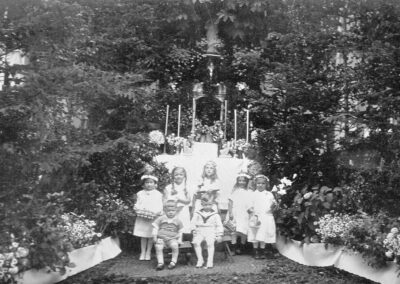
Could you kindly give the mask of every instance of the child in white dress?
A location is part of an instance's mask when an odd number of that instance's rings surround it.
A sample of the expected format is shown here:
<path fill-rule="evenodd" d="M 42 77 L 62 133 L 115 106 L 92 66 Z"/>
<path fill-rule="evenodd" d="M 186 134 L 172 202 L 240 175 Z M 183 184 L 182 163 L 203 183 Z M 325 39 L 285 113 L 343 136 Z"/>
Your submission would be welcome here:
<path fill-rule="evenodd" d="M 223 227 L 221 219 L 219 214 L 213 208 L 214 203 L 209 199 L 207 197 L 203 197 L 201 201 L 202 208 L 194 213 L 193 217 L 191 221 L 193 232 L 193 244 L 197 258 L 197 263 L 196 268 L 200 268 L 204 265 L 204 260 L 202 254 L 202 249 L 201 245 L 204 240 L 207 246 L 207 255 L 208 253 L 207 262 L 205 268 L 213 268 L 213 263 L 215 247 L 214 248 L 215 241 L 221 242 L 223 233 Z"/>
<path fill-rule="evenodd" d="M 249 217 L 247 211 L 250 206 L 251 199 L 252 193 L 247 189 L 250 177 L 247 173 L 242 172 L 238 174 L 236 179 L 236 183 L 230 196 L 229 197 L 227 220 L 233 221 L 236 227 L 235 232 L 230 236 L 232 237 L 231 244 L 233 245 L 235 254 L 241 254 L 242 250 L 243 250 L 246 243 L 247 235 L 249 227 Z M 240 245 L 236 243 L 239 237 L 240 239 Z"/>
<path fill-rule="evenodd" d="M 134 228 L 133 235 L 137 236 L 141 238 L 141 251 L 140 255 L 139 260 L 151 260 L 151 251 L 153 244 L 153 234 L 152 236 L 153 227 L 152 225 L 153 219 L 162 213 L 163 209 L 162 195 L 157 189 L 158 178 L 152 175 L 143 175 L 141 179 L 143 183 L 143 189 L 137 193 L 137 200 L 135 204 L 134 209 L 137 215 L 135 222 Z"/>
<path fill-rule="evenodd" d="M 164 203 L 168 200 L 175 200 L 177 204 L 177 217 L 183 224 L 183 234 L 190 234 L 191 230 L 190 229 L 190 212 L 189 207 L 191 200 L 189 193 L 187 189 L 187 175 L 186 170 L 182 167 L 175 167 L 172 171 L 171 176 L 172 174 L 172 183 L 166 186 L 164 193 Z"/>
<path fill-rule="evenodd" d="M 251 205 L 248 211 L 250 215 L 248 237 L 248 241 L 253 243 L 254 253 L 254 257 L 257 259 L 264 259 L 267 252 L 265 250 L 266 244 L 272 244 L 276 242 L 276 229 L 273 211 L 276 207 L 277 203 L 272 193 L 268 190 L 270 186 L 268 177 L 264 175 L 256 175 L 254 180 L 255 180 L 256 191 L 252 195 Z"/>
<path fill-rule="evenodd" d="M 213 203 L 213 209 L 219 213 L 219 198 L 221 186 L 220 181 L 217 174 L 217 164 L 213 161 L 207 161 L 203 168 L 203 172 L 201 177 L 197 183 L 197 188 L 194 195 L 193 200 L 193 213 L 201 209 L 201 198 L 205 197 Z"/>

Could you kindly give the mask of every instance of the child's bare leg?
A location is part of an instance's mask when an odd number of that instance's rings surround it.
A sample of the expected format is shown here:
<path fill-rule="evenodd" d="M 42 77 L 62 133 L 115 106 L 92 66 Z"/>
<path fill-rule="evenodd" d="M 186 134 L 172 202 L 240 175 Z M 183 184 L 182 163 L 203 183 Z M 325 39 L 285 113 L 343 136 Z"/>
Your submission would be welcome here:
<path fill-rule="evenodd" d="M 172 262 L 174 267 L 177 262 L 179 253 L 179 246 L 178 241 L 177 243 L 176 241 L 171 243 L 171 248 L 172 252 L 171 263 L 169 267 L 170 268 L 174 268 L 170 266 L 172 265 Z"/>
<path fill-rule="evenodd" d="M 157 241 L 155 245 L 156 255 L 158 264 L 164 264 L 164 259 L 163 255 L 164 243 L 160 241 L 161 242 Z"/>
<path fill-rule="evenodd" d="M 207 263 L 207 268 L 211 268 L 213 267 L 214 251 L 215 251 L 214 242 L 207 242 L 207 250 L 208 254 Z"/>
<path fill-rule="evenodd" d="M 201 243 L 193 243 L 193 244 L 197 259 L 197 263 L 196 266 L 197 268 L 202 267 L 202 266 L 204 262 L 203 258 L 202 253 Z"/>
<path fill-rule="evenodd" d="M 145 260 L 145 256 L 147 243 L 147 238 L 141 237 L 141 253 L 139 259 L 140 260 Z"/>
<path fill-rule="evenodd" d="M 150 260 L 151 258 L 151 251 L 153 244 L 153 239 L 151 238 L 147 238 L 147 245 L 145 257 L 145 260 Z"/>

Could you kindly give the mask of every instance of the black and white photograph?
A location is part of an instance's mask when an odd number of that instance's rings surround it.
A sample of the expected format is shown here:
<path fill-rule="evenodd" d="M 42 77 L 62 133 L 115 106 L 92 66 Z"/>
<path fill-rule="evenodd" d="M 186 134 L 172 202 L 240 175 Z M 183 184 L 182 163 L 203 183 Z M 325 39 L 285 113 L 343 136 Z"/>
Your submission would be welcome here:
<path fill-rule="evenodd" d="M 177 283 L 342 284 L 400 284 L 400 0 L 0 0 L 0 284 L 173 284 Z"/>

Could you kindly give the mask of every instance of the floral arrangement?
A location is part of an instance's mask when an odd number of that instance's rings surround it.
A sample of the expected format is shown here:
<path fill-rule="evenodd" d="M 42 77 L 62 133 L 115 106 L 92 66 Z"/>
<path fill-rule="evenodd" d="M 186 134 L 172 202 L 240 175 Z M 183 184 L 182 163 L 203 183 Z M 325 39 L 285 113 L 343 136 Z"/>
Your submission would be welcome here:
<path fill-rule="evenodd" d="M 321 237 L 321 241 L 325 243 L 338 244 L 344 245 L 349 237 L 351 233 L 354 228 L 362 226 L 363 220 L 355 216 L 351 216 L 347 214 L 333 213 L 335 214 L 327 214 L 323 216 L 315 223 L 318 227 L 316 230 L 317 234 Z"/>
<path fill-rule="evenodd" d="M 280 178 L 280 183 L 276 185 L 274 185 L 271 191 L 281 196 L 286 194 L 288 189 L 290 189 L 291 186 L 293 182 L 286 177 L 285 177 L 281 179 Z M 293 178 L 296 178 L 296 175 L 294 175 Z"/>
<path fill-rule="evenodd" d="M 388 259 L 391 259 L 396 258 L 396 259 L 400 258 L 400 235 L 399 230 L 395 227 L 391 229 L 391 231 L 387 235 L 383 242 L 384 246 L 387 250 L 385 254 Z"/>
<path fill-rule="evenodd" d="M 152 143 L 158 146 L 165 143 L 165 139 L 163 133 L 161 131 L 157 130 L 154 130 L 149 133 L 149 139 L 150 143 Z"/>
<path fill-rule="evenodd" d="M 238 151 L 245 151 L 250 145 L 251 144 L 247 143 L 245 139 L 238 139 L 234 144 L 234 149 Z"/>
<path fill-rule="evenodd" d="M 28 258 L 29 252 L 28 245 L 23 245 L 17 242 L 13 234 L 10 234 L 10 238 L 11 244 L 8 248 L 7 252 L 0 252 L 0 283 L 13 283 L 13 277 L 18 273 L 22 271 L 26 270 L 30 268 L 30 263 Z"/>
<path fill-rule="evenodd" d="M 165 137 L 167 138 L 167 142 L 168 144 L 177 148 L 182 147 L 184 144 L 186 140 L 186 139 L 182 137 L 178 137 L 173 133 Z"/>
<path fill-rule="evenodd" d="M 209 134 L 212 138 L 213 142 L 220 142 L 224 135 L 224 133 L 222 130 L 222 122 L 220 121 L 215 121 L 213 125 L 211 126 L 206 125 L 202 125 L 200 121 L 196 119 L 195 124 L 195 128 L 194 132 L 196 141 L 200 141 L 201 136 Z"/>
<path fill-rule="evenodd" d="M 70 242 L 74 248 L 81 248 L 92 244 L 99 240 L 103 235 L 95 230 L 96 222 L 92 220 L 86 219 L 85 215 L 79 215 L 72 213 L 65 213 L 61 217 L 65 224 L 60 224 L 56 227 L 61 231 L 66 232 L 66 242 Z"/>

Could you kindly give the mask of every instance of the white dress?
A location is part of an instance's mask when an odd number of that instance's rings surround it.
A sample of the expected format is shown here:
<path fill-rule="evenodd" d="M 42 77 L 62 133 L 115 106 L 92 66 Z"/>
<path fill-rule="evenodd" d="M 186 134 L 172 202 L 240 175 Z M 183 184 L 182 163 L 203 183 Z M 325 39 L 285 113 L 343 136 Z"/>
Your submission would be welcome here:
<path fill-rule="evenodd" d="M 137 193 L 137 201 L 135 205 L 136 208 L 145 209 L 155 213 L 161 213 L 163 210 L 162 195 L 159 191 L 154 189 L 149 191 L 145 190 L 142 190 Z M 141 217 L 137 216 L 135 222 L 133 233 L 133 235 L 140 237 L 151 238 L 152 236 L 152 232 L 153 228 L 152 223 L 154 220 Z"/>
<path fill-rule="evenodd" d="M 252 192 L 242 188 L 238 188 L 231 194 L 229 198 L 232 202 L 232 213 L 234 220 L 236 224 L 236 232 L 243 233 L 241 234 L 247 235 L 248 231 L 249 217 L 247 211 L 251 205 L 251 200 Z"/>
<path fill-rule="evenodd" d="M 276 243 L 276 227 L 274 218 L 272 212 L 271 207 L 276 201 L 272 193 L 268 191 L 255 191 L 252 195 L 251 207 L 252 207 L 254 211 L 254 215 L 258 215 L 258 219 L 261 223 L 258 228 L 249 228 L 248 233 L 248 242 L 255 242 Z"/>
<path fill-rule="evenodd" d="M 177 217 L 183 224 L 183 233 L 187 234 L 191 233 L 190 222 L 190 211 L 189 209 L 190 201 L 189 204 L 185 204 L 181 202 L 177 202 L 178 211 Z M 175 183 L 174 188 L 177 192 L 176 194 L 172 194 L 172 184 L 167 185 L 165 189 L 164 198 L 164 200 L 173 200 L 177 201 L 179 197 L 179 199 L 186 199 L 185 194 L 185 185 L 186 184 L 182 183 L 180 185 L 176 184 Z M 189 202 L 191 199 L 189 195 L 189 197 Z"/>

